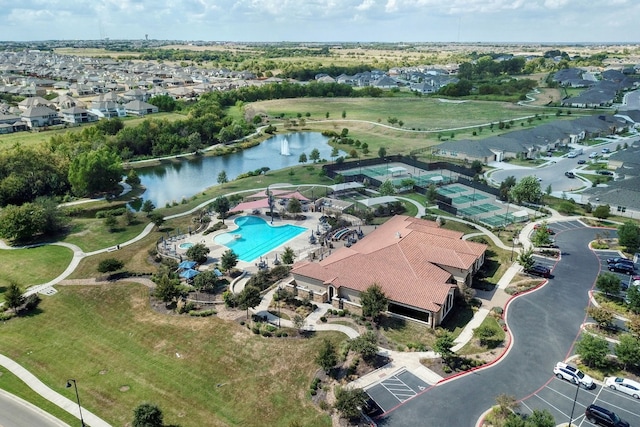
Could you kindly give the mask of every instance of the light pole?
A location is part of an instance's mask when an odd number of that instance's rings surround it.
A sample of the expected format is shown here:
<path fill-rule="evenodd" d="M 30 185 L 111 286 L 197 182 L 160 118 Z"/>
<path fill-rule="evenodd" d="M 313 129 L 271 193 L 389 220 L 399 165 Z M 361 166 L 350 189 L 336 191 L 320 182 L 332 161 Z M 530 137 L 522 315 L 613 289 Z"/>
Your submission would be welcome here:
<path fill-rule="evenodd" d="M 579 390 L 580 388 L 580 383 L 578 380 L 576 383 L 576 391 L 573 403 L 572 410 L 570 416 L 569 423 L 568 427 L 571 427 L 572 425 L 573 417 L 577 399 Z"/>
<path fill-rule="evenodd" d="M 510 260 L 513 261 L 514 250 L 514 246 L 518 244 L 519 244 L 519 239 L 516 237 L 515 236 L 512 240 L 512 244 L 511 255 Z"/>
<path fill-rule="evenodd" d="M 80 419 L 82 427 L 85 427 L 85 424 L 83 420 L 82 412 L 81 407 L 76 380 L 74 379 L 68 379 L 66 384 L 66 388 L 70 388 L 71 386 L 71 382 L 73 382 L 73 387 L 74 385 L 76 397 L 79 410 Z"/>

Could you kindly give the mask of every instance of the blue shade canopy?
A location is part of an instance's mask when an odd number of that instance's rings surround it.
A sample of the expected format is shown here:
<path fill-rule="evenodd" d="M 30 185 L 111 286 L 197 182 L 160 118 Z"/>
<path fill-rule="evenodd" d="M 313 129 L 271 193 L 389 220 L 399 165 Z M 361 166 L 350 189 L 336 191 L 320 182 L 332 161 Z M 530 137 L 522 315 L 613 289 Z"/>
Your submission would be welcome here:
<path fill-rule="evenodd" d="M 199 271 L 192 269 L 188 269 L 183 271 L 178 275 L 181 277 L 186 279 L 190 279 L 200 274 Z"/>
<path fill-rule="evenodd" d="M 182 261 L 178 266 L 179 269 L 192 269 L 197 263 L 194 261 Z"/>

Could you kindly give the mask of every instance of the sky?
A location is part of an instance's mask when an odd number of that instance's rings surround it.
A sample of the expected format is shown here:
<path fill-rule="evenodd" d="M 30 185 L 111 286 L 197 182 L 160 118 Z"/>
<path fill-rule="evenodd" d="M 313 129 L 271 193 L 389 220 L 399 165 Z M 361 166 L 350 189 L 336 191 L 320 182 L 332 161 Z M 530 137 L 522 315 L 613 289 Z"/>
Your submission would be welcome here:
<path fill-rule="evenodd" d="M 0 0 L 0 41 L 124 39 L 148 39 L 259 42 L 298 41 L 313 42 L 474 42 L 616 43 L 640 43 L 640 0 L 323 0 Z"/>

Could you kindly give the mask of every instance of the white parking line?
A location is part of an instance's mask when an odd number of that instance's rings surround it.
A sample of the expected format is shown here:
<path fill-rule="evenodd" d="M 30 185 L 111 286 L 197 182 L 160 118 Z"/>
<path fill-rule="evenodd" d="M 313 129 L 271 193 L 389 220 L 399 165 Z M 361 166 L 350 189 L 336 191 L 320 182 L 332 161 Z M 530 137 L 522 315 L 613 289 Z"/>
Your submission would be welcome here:
<path fill-rule="evenodd" d="M 401 403 L 413 397 L 417 394 L 413 389 L 397 377 L 393 377 L 381 382 L 380 385 L 384 388 L 394 397 Z"/>

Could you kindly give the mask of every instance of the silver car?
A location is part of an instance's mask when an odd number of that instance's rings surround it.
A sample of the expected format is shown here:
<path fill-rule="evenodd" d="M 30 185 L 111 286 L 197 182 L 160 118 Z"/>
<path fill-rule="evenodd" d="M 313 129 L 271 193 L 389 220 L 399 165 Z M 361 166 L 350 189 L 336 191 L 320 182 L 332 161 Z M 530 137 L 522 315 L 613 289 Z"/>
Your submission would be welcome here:
<path fill-rule="evenodd" d="M 629 395 L 637 399 L 640 399 L 640 383 L 629 379 L 617 377 L 606 377 L 604 382 L 606 386 L 610 387 L 611 389 L 620 391 Z"/>

